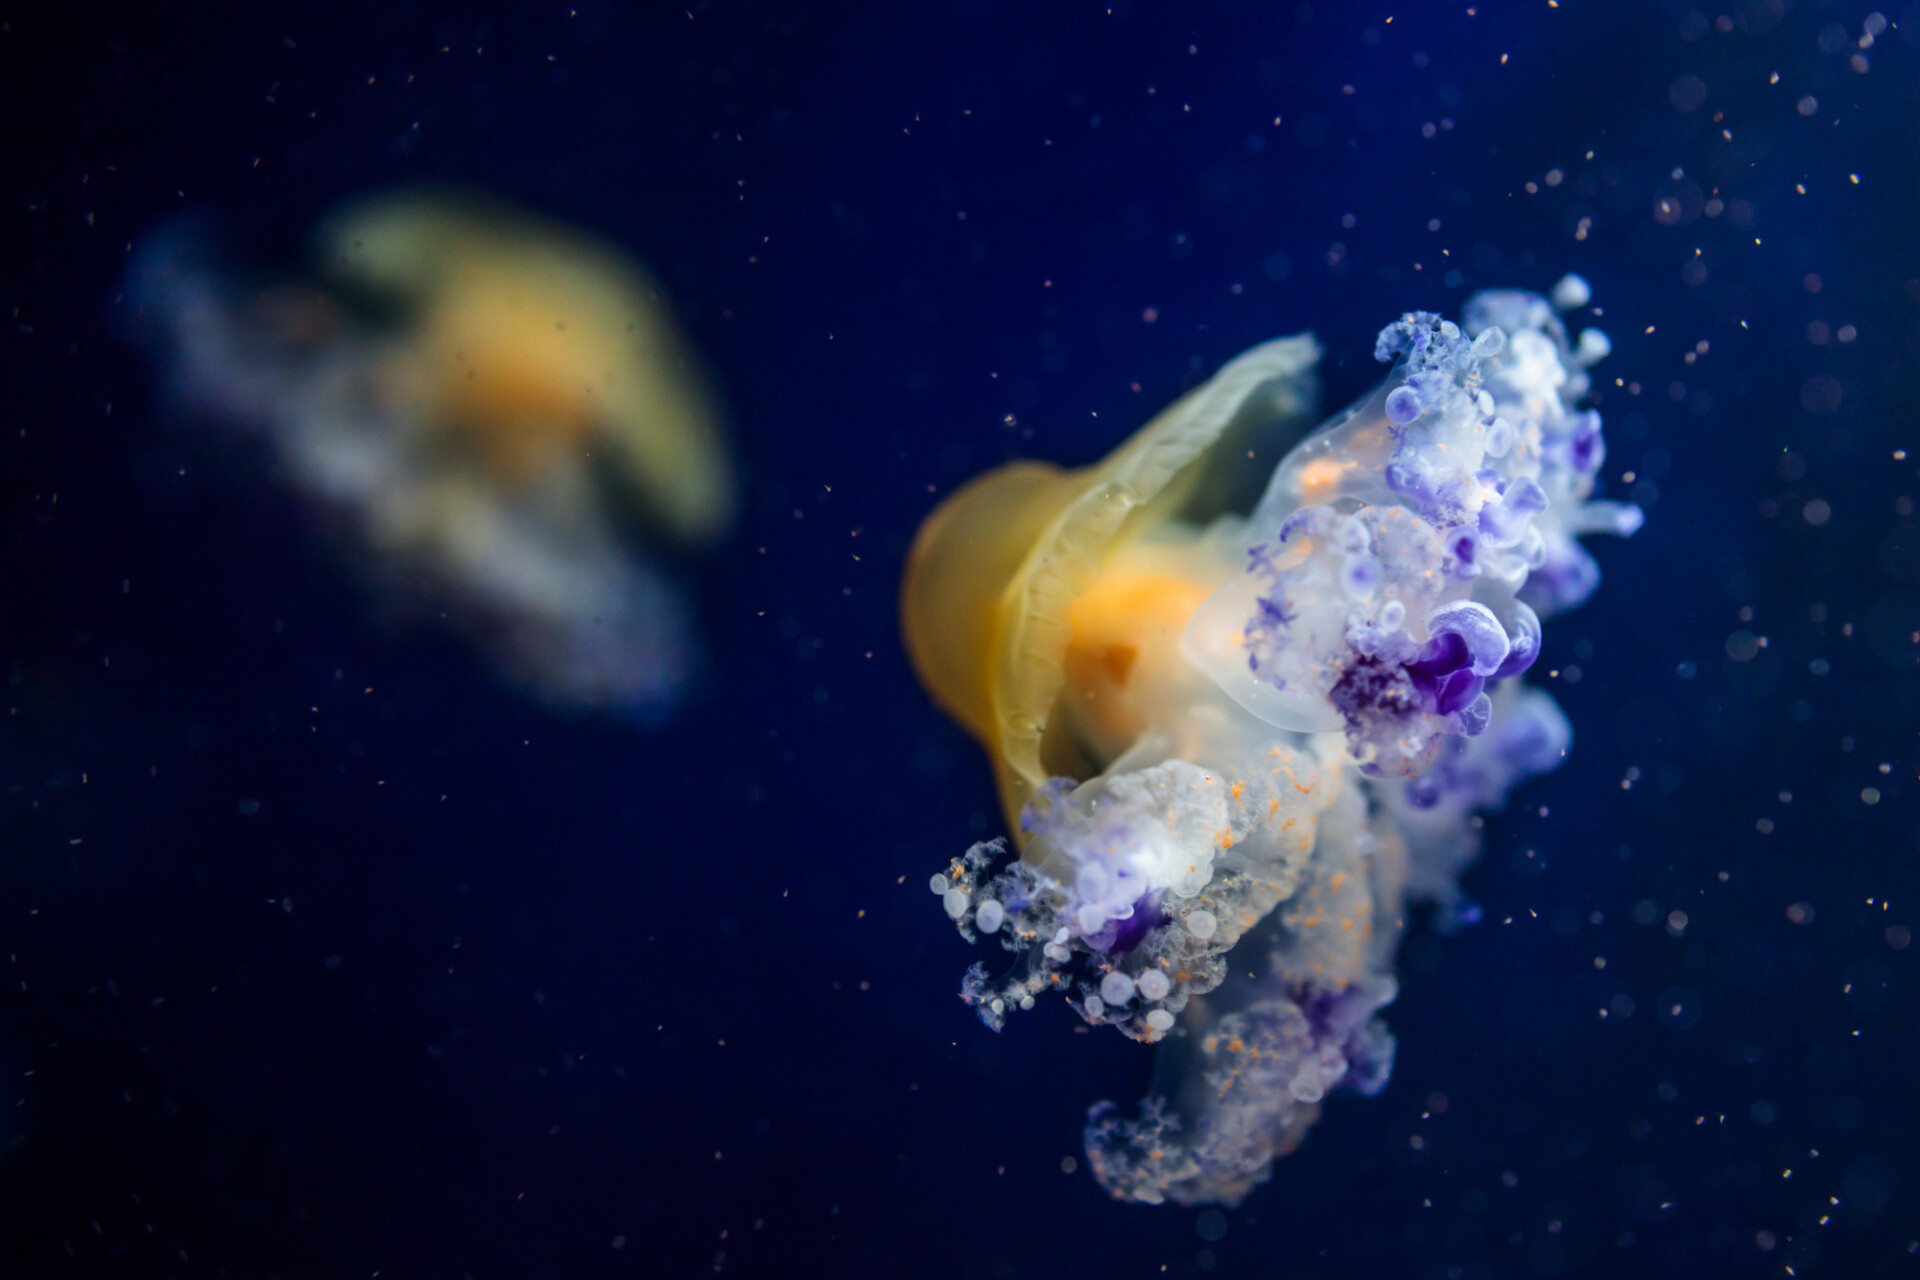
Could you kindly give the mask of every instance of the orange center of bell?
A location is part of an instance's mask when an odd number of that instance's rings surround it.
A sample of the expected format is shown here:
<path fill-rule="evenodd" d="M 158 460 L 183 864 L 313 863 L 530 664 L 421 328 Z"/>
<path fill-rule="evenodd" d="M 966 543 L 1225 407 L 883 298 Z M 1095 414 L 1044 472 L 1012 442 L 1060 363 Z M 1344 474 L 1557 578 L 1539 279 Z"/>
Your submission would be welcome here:
<path fill-rule="evenodd" d="M 439 427 L 469 439 L 494 479 L 511 487 L 534 481 L 554 451 L 576 451 L 585 447 L 598 430 L 600 410 L 590 381 L 584 374 L 580 339 L 544 308 L 471 290 L 475 295 L 438 309 L 427 343 L 443 380 L 439 400 Z"/>
<path fill-rule="evenodd" d="M 1075 600 L 1069 612 L 1070 640 L 1065 660 L 1067 692 L 1077 728 L 1101 754 L 1118 753 L 1151 724 L 1156 712 L 1166 706 L 1161 696 L 1180 680 L 1184 667 L 1179 644 L 1188 619 L 1208 595 L 1206 587 L 1174 575 L 1122 572 L 1103 575 Z"/>

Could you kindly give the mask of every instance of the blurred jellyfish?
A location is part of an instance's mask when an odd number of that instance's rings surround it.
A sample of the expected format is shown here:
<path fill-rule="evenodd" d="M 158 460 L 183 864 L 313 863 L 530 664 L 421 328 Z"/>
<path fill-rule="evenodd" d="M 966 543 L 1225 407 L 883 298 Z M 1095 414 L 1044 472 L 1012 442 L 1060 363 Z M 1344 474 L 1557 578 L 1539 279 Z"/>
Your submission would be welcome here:
<path fill-rule="evenodd" d="M 1497 809 L 1520 779 L 1556 768 L 1571 738 L 1553 698 L 1518 679 L 1539 654 L 1541 616 L 1579 604 L 1598 582 L 1578 535 L 1638 528 L 1638 509 L 1590 499 L 1603 453 L 1597 414 L 1577 408 L 1605 339 L 1591 329 L 1572 345 L 1555 308 L 1532 294 L 1493 291 L 1470 299 L 1461 324 L 1414 312 L 1383 330 L 1375 354 L 1394 368 L 1381 387 L 1309 435 L 1318 347 L 1309 336 L 1276 340 L 1238 357 L 1096 465 L 1076 472 L 1016 461 L 957 490 L 926 521 L 911 552 L 902 598 L 906 644 L 928 692 L 988 748 L 1014 840 L 979 843 L 930 882 L 960 932 L 1015 953 L 1010 972 L 973 965 L 961 993 L 991 1027 L 1059 990 L 1086 1020 L 1160 1047 L 1153 1090 L 1132 1119 L 1107 1102 L 1090 1110 L 1085 1139 L 1094 1175 L 1116 1198 L 1236 1204 L 1301 1140 L 1335 1090 L 1377 1094 L 1389 1078 L 1395 1042 L 1378 1014 L 1397 994 L 1392 964 L 1410 897 L 1438 902 L 1443 924 L 1466 916 L 1456 878 L 1479 851 L 1474 811 Z"/>
<path fill-rule="evenodd" d="M 349 200 L 313 232 L 314 276 L 260 284 L 224 267 L 198 229 L 164 232 L 135 265 L 131 292 L 145 330 L 162 340 L 171 390 L 184 408 L 266 436 L 291 483 L 335 517 L 368 575 L 390 602 L 427 596 L 430 609 L 453 618 L 510 681 L 557 708 L 595 708 L 653 718 L 668 710 L 699 670 L 690 606 L 662 568 L 635 548 L 638 536 L 665 550 L 695 550 L 722 537 L 732 520 L 732 477 L 715 398 L 651 274 L 612 244 L 479 195 L 411 188 Z"/>

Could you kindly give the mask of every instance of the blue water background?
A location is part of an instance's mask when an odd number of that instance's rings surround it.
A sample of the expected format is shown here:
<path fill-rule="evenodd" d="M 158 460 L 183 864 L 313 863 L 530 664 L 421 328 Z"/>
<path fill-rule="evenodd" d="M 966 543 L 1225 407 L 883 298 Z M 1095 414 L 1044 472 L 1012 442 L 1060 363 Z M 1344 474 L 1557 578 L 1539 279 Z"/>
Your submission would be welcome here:
<path fill-rule="evenodd" d="M 1887 930 L 1917 928 L 1915 603 L 1916 373 L 1920 323 L 1920 11 L 1859 47 L 1871 8 L 1847 3 L 1624 4 L 751 4 L 34 8 L 0 27 L 0 342 L 5 698 L 0 733 L 0 1230 L 16 1276 L 1494 1276 L 1900 1275 L 1920 1265 L 1916 953 Z M 1493 822 L 1469 886 L 1486 922 L 1444 939 L 1417 921 L 1405 948 L 1395 1081 L 1379 1100 L 1340 1099 L 1267 1187 L 1228 1214 L 1112 1204 L 1090 1180 L 1078 1143 L 1086 1104 L 1141 1095 L 1149 1055 L 1050 1006 L 993 1037 L 954 997 L 969 955 L 925 888 L 928 874 L 999 824 L 982 755 L 921 695 L 898 646 L 894 594 L 907 539 L 941 493 L 1008 457 L 1088 462 L 1243 347 L 1308 327 L 1322 338 L 1329 408 L 1373 381 L 1372 334 L 1405 308 L 1453 309 L 1479 286 L 1548 287 L 1567 269 L 1589 277 L 1616 351 L 1600 368 L 1609 493 L 1647 505 L 1639 537 L 1593 544 L 1607 580 L 1590 606 L 1549 626 L 1541 666 L 1576 727 L 1572 759 Z M 345 194 L 420 176 L 474 181 L 614 238 L 657 266 L 724 384 L 746 478 L 745 520 L 725 551 L 687 570 L 711 640 L 711 685 L 661 732 L 552 717 L 496 686 L 455 637 L 384 628 L 266 456 L 205 423 L 170 418 L 117 299 L 131 246 L 182 214 L 209 220 L 244 258 L 290 267 L 309 223 Z"/>

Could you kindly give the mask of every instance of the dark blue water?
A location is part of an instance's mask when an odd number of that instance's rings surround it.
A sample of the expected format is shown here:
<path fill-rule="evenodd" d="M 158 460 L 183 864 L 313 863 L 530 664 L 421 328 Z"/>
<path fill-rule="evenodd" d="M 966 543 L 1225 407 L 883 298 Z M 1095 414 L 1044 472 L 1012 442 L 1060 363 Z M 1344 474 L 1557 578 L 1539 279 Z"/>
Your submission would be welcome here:
<path fill-rule="evenodd" d="M 1840 3 L 1404 5 L 1126 4 L 758 5 L 33 9 L 0 26 L 0 497 L 5 698 L 0 728 L 0 1225 L 9 1274 L 41 1276 L 1493 1276 L 1898 1275 L 1920 1265 L 1916 833 L 1920 284 L 1920 13 Z M 1475 287 L 1547 287 L 1568 269 L 1590 278 L 1616 351 L 1600 368 L 1610 490 L 1649 509 L 1637 538 L 1595 546 L 1608 579 L 1593 604 L 1548 628 L 1542 667 L 1576 727 L 1573 758 L 1494 822 L 1469 887 L 1486 920 L 1447 938 L 1417 922 L 1404 951 L 1395 1080 L 1379 1100 L 1340 1099 L 1264 1190 L 1227 1215 L 1108 1202 L 1075 1158 L 1085 1105 L 1142 1093 L 1149 1056 L 1053 1006 L 993 1037 L 954 996 L 969 955 L 925 889 L 927 874 L 1000 823 L 980 752 L 921 695 L 897 643 L 894 591 L 907 539 L 942 492 L 1010 456 L 1086 462 L 1243 347 L 1310 326 L 1326 345 L 1330 405 L 1369 385 L 1373 332 L 1408 307 L 1452 311 Z M 266 458 L 164 408 L 117 298 L 131 247 L 183 212 L 209 219 L 253 261 L 294 262 L 309 222 L 347 193 L 419 176 L 473 181 L 609 236 L 657 266 L 725 386 L 747 482 L 747 516 L 725 551 L 690 569 L 712 648 L 712 687 L 659 733 L 552 717 L 501 689 L 453 636 L 384 627 Z"/>

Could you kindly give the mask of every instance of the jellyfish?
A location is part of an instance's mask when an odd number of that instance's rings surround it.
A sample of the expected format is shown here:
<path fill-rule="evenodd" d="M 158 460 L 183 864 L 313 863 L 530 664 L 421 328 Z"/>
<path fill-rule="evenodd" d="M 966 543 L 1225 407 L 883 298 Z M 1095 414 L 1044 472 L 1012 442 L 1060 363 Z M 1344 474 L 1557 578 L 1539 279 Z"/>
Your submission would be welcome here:
<path fill-rule="evenodd" d="M 993 1030 L 1055 991 L 1087 1022 L 1156 1047 L 1151 1092 L 1131 1116 L 1109 1101 L 1091 1107 L 1084 1132 L 1091 1170 L 1105 1190 L 1126 1201 L 1238 1204 L 1300 1143 L 1333 1093 L 1377 1094 L 1389 1080 L 1395 1044 L 1380 1012 L 1395 999 L 1394 956 L 1410 902 L 1434 902 L 1442 928 L 1473 919 L 1458 878 L 1479 851 L 1475 813 L 1497 810 L 1521 780 L 1556 768 L 1572 742 L 1569 724 L 1549 694 L 1521 679 L 1538 655 L 1543 619 L 1583 602 L 1599 579 L 1581 536 L 1635 531 L 1639 509 L 1593 497 L 1604 452 L 1598 414 L 1580 407 L 1607 339 L 1591 328 L 1572 340 L 1556 305 L 1529 293 L 1496 290 L 1470 298 L 1459 321 L 1413 311 L 1381 330 L 1375 354 L 1392 369 L 1376 390 L 1313 430 L 1318 346 L 1309 335 L 1274 340 L 1233 359 L 1099 463 L 1078 471 L 1014 461 L 957 489 L 927 518 L 911 549 L 901 597 L 905 646 L 928 694 L 986 747 L 1011 836 L 977 843 L 929 881 L 963 937 L 1012 954 L 967 970 L 960 995 Z M 1555 298 L 1584 297 L 1585 283 L 1570 276 Z"/>
<path fill-rule="evenodd" d="M 163 230 L 135 265 L 129 291 L 141 330 L 163 350 L 171 396 L 188 415 L 223 420 L 265 439 L 290 486 L 323 512 L 384 604 L 449 617 L 508 681 L 558 709 L 597 709 L 656 720 L 680 698 L 700 669 L 692 610 L 662 559 L 713 545 L 732 521 L 733 479 L 716 397 L 651 273 L 619 249 L 585 233 L 476 193 L 412 187 L 348 200 L 314 229 L 310 274 L 254 280 L 224 264 L 202 227 Z"/>

